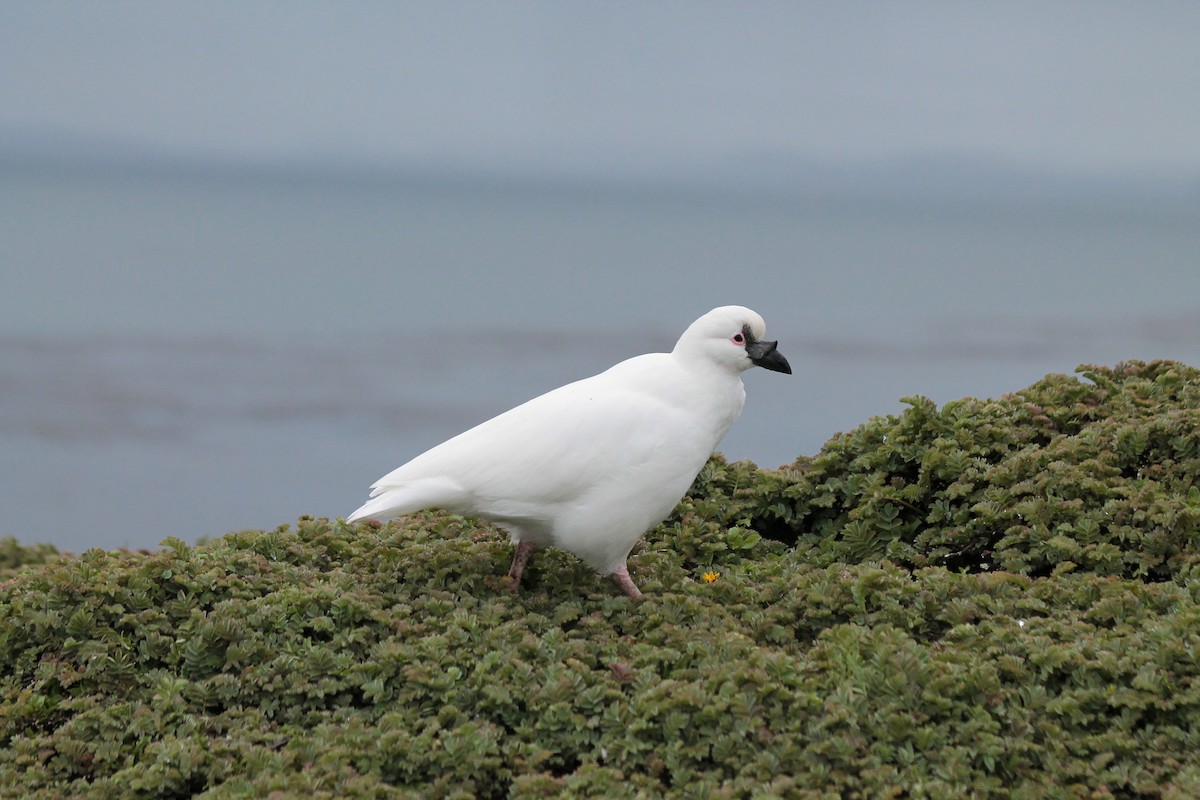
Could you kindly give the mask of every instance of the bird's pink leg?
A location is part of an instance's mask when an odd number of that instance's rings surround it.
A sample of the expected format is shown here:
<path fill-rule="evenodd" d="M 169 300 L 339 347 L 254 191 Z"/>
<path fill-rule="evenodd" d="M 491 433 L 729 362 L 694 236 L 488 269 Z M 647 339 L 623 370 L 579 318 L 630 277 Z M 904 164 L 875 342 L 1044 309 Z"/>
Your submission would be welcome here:
<path fill-rule="evenodd" d="M 508 574 L 512 581 L 510 589 L 515 595 L 518 591 L 521 579 L 525 568 L 535 548 L 534 544 L 529 541 L 520 541 L 517 545 L 513 561 Z"/>
<path fill-rule="evenodd" d="M 627 564 L 622 564 L 618 569 L 613 572 L 611 576 L 615 583 L 632 599 L 637 600 L 643 597 L 641 593 L 632 580 L 628 573 Z"/>

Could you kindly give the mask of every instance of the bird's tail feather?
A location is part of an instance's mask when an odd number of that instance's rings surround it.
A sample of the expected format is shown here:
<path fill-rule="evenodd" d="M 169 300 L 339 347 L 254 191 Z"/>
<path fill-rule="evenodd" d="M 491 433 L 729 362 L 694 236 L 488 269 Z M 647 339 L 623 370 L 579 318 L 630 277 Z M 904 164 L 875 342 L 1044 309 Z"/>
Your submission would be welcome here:
<path fill-rule="evenodd" d="M 377 485 L 372 493 L 372 498 L 346 518 L 347 523 L 364 519 L 383 521 L 427 508 L 440 507 L 452 510 L 464 493 L 457 483 L 445 478 L 432 478 L 391 486 Z"/>

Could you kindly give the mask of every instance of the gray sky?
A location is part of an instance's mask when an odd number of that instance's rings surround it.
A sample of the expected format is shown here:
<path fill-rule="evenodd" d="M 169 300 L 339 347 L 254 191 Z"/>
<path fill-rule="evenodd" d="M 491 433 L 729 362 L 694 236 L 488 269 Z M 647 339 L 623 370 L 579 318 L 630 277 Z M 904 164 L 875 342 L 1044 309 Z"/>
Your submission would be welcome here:
<path fill-rule="evenodd" d="M 870 159 L 900 154 L 950 152 L 1084 170 L 1165 173 L 1200 170 L 1200 2 L 1049 2 L 943 3 L 483 2 L 477 3 L 57 2 L 10 0 L 0 5 L 0 134 L 85 134 L 185 151 L 276 157 L 318 154 L 357 159 L 433 158 L 487 163 L 494 159 L 662 162 L 767 153 L 809 158 Z"/>

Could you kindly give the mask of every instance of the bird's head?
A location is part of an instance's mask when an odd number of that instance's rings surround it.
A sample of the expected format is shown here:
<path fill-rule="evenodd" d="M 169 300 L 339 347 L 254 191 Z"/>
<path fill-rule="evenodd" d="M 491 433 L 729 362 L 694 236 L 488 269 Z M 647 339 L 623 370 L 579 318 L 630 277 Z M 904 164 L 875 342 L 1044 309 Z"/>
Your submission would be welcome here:
<path fill-rule="evenodd" d="M 676 344 L 674 352 L 678 354 L 701 355 L 738 373 L 757 365 L 769 370 L 792 374 L 786 358 L 777 351 L 777 341 L 765 341 L 766 329 L 763 318 L 751 309 L 740 306 L 725 306 L 714 309 L 698 319 L 687 329 Z"/>

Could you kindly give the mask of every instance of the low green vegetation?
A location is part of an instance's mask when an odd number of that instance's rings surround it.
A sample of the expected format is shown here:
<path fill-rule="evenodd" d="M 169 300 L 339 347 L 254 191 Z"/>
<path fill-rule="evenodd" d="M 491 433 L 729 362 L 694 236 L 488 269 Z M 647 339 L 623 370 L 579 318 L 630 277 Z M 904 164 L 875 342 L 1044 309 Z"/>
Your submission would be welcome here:
<path fill-rule="evenodd" d="M 23 546 L 15 539 L 11 537 L 0 538 L 0 582 L 13 576 L 23 568 L 30 565 L 38 565 L 45 564 L 60 557 L 58 551 L 52 545 L 42 544 L 31 546 Z"/>
<path fill-rule="evenodd" d="M 1081 370 L 1082 377 L 1051 376 L 1009 397 L 935 404 L 915 397 L 901 415 L 875 418 L 781 471 L 713 458 L 672 518 L 650 533 L 630 567 L 648 600 L 634 604 L 568 554 L 537 554 L 520 597 L 509 595 L 504 578 L 512 548 L 495 529 L 443 512 L 422 514 L 382 527 L 306 518 L 277 530 L 239 532 L 193 547 L 172 539 L 154 553 L 87 552 L 75 558 L 0 542 L 0 797 L 35 798 L 855 798 L 1195 798 L 1200 785 L 1200 370 L 1155 361 Z"/>

